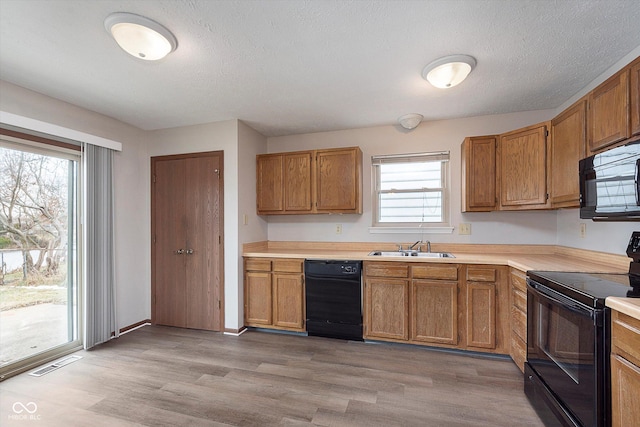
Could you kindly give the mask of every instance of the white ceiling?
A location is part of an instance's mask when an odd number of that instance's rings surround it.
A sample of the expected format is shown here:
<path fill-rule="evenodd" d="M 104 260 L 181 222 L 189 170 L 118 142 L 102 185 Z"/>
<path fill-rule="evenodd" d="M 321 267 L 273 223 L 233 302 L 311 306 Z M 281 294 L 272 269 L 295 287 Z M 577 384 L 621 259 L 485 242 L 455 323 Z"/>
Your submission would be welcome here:
<path fill-rule="evenodd" d="M 266 136 L 273 136 L 390 124 L 405 113 L 420 113 L 430 120 L 552 108 L 558 107 L 621 58 L 640 45 L 640 5 L 638 0 L 511 0 L 374 1 L 298 0 L 181 0 L 157 1 L 127 0 L 0 0 L 0 75 L 1 79 L 100 113 L 147 130 L 239 118 Z M 161 61 L 151 63 L 136 59 L 121 51 L 103 27 L 104 18 L 115 11 L 137 12 L 168 27 L 178 39 L 178 49 Z M 422 67 L 439 57 L 459 53 L 473 55 L 479 64 L 466 81 L 449 91 L 432 88 L 421 76 Z"/>

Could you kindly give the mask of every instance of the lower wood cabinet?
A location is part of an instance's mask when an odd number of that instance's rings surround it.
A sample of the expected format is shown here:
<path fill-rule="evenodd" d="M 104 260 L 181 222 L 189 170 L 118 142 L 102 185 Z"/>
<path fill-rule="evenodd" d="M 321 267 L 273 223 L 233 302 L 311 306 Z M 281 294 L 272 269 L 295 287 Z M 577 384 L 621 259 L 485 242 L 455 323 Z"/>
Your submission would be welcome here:
<path fill-rule="evenodd" d="M 392 262 L 378 262 L 374 263 L 364 262 L 364 329 L 363 333 L 365 338 L 404 340 L 409 339 L 409 265 Z"/>
<path fill-rule="evenodd" d="M 509 347 L 508 336 L 502 328 L 508 329 L 508 304 L 499 304 L 499 298 L 503 293 L 506 299 L 506 267 L 496 266 L 468 266 L 455 264 L 379 262 L 364 261 L 364 274 L 365 297 L 364 302 L 364 336 L 368 339 L 376 339 L 497 353 L 506 353 Z"/>
<path fill-rule="evenodd" d="M 611 329 L 612 337 L 611 360 L 611 396 L 612 412 L 611 423 L 612 427 L 635 426 L 640 425 L 640 375 L 640 320 L 612 309 Z"/>
<path fill-rule="evenodd" d="M 467 266 L 467 280 L 466 289 L 467 347 L 493 349 L 496 345 L 496 285 L 497 273 L 495 268 L 491 267 Z"/>
<path fill-rule="evenodd" d="M 526 273 L 522 271 L 512 268 L 510 272 L 510 346 L 509 353 L 512 359 L 521 371 L 524 372 L 524 362 L 526 361 L 527 339 L 527 304 L 526 281 Z"/>
<path fill-rule="evenodd" d="M 413 280 L 411 286 L 411 323 L 412 329 L 411 340 L 428 343 L 437 343 L 458 345 L 458 327 L 457 323 L 458 313 L 458 283 L 454 282 L 430 280 Z"/>
<path fill-rule="evenodd" d="M 303 263 L 302 259 L 245 258 L 244 293 L 244 313 L 246 326 L 263 327 L 296 331 L 305 331 Z"/>
<path fill-rule="evenodd" d="M 367 281 L 365 288 L 365 319 L 366 325 L 364 333 L 366 337 L 395 339 L 402 340 L 407 340 L 409 336 L 408 307 L 409 297 L 409 283 L 407 280 L 392 278 L 372 278 Z"/>

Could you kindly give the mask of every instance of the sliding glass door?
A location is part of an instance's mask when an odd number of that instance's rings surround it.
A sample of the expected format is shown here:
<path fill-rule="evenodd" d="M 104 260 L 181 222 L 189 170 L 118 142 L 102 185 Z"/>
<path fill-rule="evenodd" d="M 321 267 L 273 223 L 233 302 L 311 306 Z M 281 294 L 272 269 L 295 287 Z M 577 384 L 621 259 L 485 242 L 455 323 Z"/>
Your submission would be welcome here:
<path fill-rule="evenodd" d="M 79 192 L 78 185 L 80 158 L 79 151 L 58 148 L 15 139 L 0 134 L 0 375 L 29 368 L 80 347 L 80 311 L 78 245 Z"/>

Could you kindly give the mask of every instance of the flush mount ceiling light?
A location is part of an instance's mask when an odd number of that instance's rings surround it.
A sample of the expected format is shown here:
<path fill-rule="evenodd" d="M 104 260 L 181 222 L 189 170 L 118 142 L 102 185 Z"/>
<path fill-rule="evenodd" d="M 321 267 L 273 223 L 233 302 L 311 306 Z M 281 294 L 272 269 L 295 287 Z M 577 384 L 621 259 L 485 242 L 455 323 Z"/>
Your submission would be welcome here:
<path fill-rule="evenodd" d="M 423 119 L 423 115 L 415 113 L 410 113 L 412 114 L 407 114 L 402 116 L 398 118 L 398 121 L 402 127 L 406 129 L 411 130 L 417 127 Z"/>
<path fill-rule="evenodd" d="M 441 58 L 431 63 L 424 68 L 422 72 L 422 77 L 428 81 L 434 86 L 438 88 L 449 88 L 458 85 L 466 78 L 476 65 L 476 59 L 467 55 L 453 55 Z"/>
<path fill-rule="evenodd" d="M 134 57 L 145 60 L 158 60 L 163 58 L 168 54 L 177 48 L 177 41 L 174 35 L 170 31 L 160 24 L 154 21 L 142 16 L 130 13 L 118 12 L 110 15 L 106 18 L 104 24 L 106 29 L 113 37 L 121 48 Z"/>

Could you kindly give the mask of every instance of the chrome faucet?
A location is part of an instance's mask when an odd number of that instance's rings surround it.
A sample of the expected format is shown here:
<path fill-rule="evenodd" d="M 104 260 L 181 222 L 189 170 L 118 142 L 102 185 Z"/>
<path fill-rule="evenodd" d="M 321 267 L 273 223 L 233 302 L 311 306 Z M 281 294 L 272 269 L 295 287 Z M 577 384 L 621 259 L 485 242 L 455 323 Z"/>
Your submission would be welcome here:
<path fill-rule="evenodd" d="M 422 243 L 422 241 L 420 240 L 418 241 L 408 247 L 410 248 L 408 249 L 412 250 L 418 245 Z"/>
<path fill-rule="evenodd" d="M 430 253 L 431 253 L 431 245 L 430 241 L 428 241 L 426 242 L 427 246 L 427 252 Z"/>

